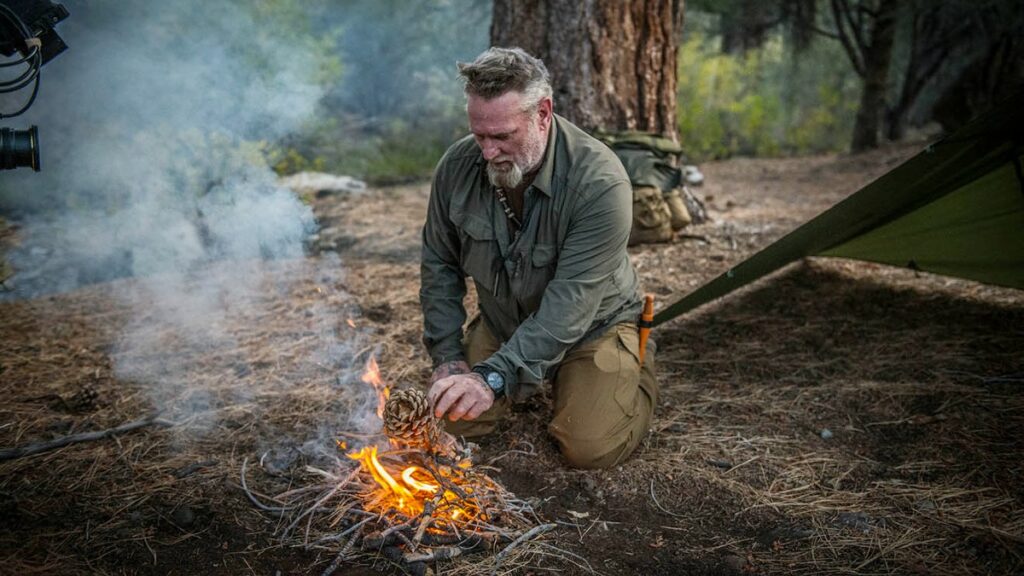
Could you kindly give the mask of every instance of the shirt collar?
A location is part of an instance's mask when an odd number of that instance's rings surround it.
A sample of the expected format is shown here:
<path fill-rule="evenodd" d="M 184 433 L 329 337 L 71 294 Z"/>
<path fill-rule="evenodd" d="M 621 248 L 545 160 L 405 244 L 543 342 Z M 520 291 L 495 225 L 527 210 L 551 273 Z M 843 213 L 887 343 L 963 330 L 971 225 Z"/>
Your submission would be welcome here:
<path fill-rule="evenodd" d="M 552 196 L 552 184 L 555 160 L 556 134 L 558 122 L 556 117 L 553 113 L 552 116 L 546 149 L 544 159 L 539 171 L 534 179 L 532 185 L 549 197 Z"/>

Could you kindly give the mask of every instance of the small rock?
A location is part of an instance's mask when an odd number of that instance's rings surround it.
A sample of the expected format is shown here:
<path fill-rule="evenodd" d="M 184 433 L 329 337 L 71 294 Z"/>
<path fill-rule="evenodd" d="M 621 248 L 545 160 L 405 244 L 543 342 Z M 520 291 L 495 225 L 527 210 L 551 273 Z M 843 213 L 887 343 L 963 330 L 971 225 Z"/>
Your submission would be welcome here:
<path fill-rule="evenodd" d="M 820 437 L 825 440 L 828 440 L 833 438 L 833 433 L 830 429 L 826 428 L 820 431 Z"/>
<path fill-rule="evenodd" d="M 349 176 L 314 172 L 301 172 L 280 179 L 280 184 L 295 191 L 298 195 L 312 193 L 320 197 L 333 194 L 344 193 L 362 193 L 366 191 L 366 183 Z"/>
<path fill-rule="evenodd" d="M 747 560 L 739 555 L 733 554 L 728 554 L 722 557 L 723 564 L 731 570 L 741 573 L 745 571 L 747 564 Z"/>
<path fill-rule="evenodd" d="M 792 541 L 804 539 L 811 537 L 815 534 L 814 530 L 795 526 L 779 526 L 760 532 L 757 537 L 757 542 L 762 545 L 769 547 L 776 541 Z"/>
<path fill-rule="evenodd" d="M 839 527 L 852 528 L 864 533 L 868 533 L 877 526 L 883 526 L 887 523 L 881 518 L 873 518 L 867 514 L 862 512 L 840 512 L 833 523 Z"/>
<path fill-rule="evenodd" d="M 930 513 L 935 511 L 937 507 L 935 501 L 928 499 L 923 499 L 915 502 L 914 506 L 918 511 L 926 513 Z"/>
<path fill-rule="evenodd" d="M 173 523 L 180 528 L 187 528 L 193 524 L 195 520 L 195 516 L 194 513 L 188 505 L 181 505 L 172 512 L 171 518 Z"/>
<path fill-rule="evenodd" d="M 687 184 L 695 186 L 701 186 L 705 180 L 704 176 L 697 166 L 693 165 L 685 165 L 683 169 L 683 173 Z"/>

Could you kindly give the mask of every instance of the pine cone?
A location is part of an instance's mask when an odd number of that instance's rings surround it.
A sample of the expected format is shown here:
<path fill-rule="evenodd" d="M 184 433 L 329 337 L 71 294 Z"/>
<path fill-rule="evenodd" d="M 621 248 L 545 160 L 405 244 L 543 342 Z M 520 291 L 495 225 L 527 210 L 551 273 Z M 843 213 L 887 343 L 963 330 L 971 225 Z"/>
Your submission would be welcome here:
<path fill-rule="evenodd" d="M 385 405 L 383 417 L 385 433 L 390 437 L 399 440 L 412 447 L 432 451 L 440 438 L 440 429 L 432 411 L 425 393 L 417 389 L 401 389 L 392 391 Z"/>
<path fill-rule="evenodd" d="M 66 400 L 63 401 L 69 411 L 82 413 L 94 411 L 98 408 L 99 400 L 99 394 L 91 385 L 85 384 L 80 386 L 78 390 Z"/>

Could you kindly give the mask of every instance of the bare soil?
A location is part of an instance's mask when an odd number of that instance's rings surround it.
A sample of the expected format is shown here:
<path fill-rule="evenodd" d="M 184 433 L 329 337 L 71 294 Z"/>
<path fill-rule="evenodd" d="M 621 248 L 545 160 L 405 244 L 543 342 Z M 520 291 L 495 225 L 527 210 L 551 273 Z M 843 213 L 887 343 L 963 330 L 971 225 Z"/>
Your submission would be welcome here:
<path fill-rule="evenodd" d="M 482 442 L 478 461 L 494 466 L 493 476 L 559 527 L 542 538 L 552 555 L 534 554 L 502 568 L 502 573 L 699 574 L 1011 574 L 1024 572 L 1024 293 L 855 261 L 811 259 L 656 329 L 662 397 L 651 432 L 634 457 L 613 470 L 585 471 L 567 469 L 544 428 L 550 412 L 544 397 L 520 408 L 495 437 Z M 308 260 L 266 265 L 265 282 L 250 286 L 260 306 L 227 310 L 218 321 L 230 339 L 196 342 L 170 332 L 150 334 L 161 354 L 123 337 L 139 333 L 138 308 L 119 297 L 138 282 L 128 279 L 43 298 L 0 304 L 0 448 L 105 428 L 145 416 L 160 397 L 172 418 L 198 403 L 205 407 L 175 428 L 157 427 L 0 463 L 0 574 L 319 574 L 336 554 L 328 548 L 304 549 L 275 539 L 279 520 L 254 508 L 239 487 L 240 463 L 268 454 L 277 471 L 254 480 L 255 490 L 269 496 L 304 482 L 304 464 L 315 460 L 301 444 L 312 436 L 341 433 L 337 414 L 351 414 L 360 400 L 337 383 L 373 351 L 387 380 L 404 385 L 423 384 L 430 368 L 419 340 L 418 255 L 428 184 L 310 199 L 322 227 Z M 630 249 L 646 289 L 666 305 L 757 251 L 917 152 L 908 144 L 861 155 L 715 162 L 704 166 L 710 222 L 690 228 L 672 243 Z M 400 573 L 387 561 L 345 565 L 338 574 Z M 436 573 L 474 573 L 473 559 L 437 564 Z M 233 264 L 210 274 L 234 274 Z"/>

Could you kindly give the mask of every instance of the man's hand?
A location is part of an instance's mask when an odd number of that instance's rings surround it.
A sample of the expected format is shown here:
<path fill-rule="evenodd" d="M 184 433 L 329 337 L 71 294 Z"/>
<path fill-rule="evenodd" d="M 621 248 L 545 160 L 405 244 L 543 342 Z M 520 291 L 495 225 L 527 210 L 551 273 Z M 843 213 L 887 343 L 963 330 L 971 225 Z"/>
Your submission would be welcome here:
<path fill-rule="evenodd" d="M 437 382 L 437 381 L 450 376 L 460 374 L 466 374 L 470 372 L 470 367 L 465 361 L 459 360 L 442 363 L 437 366 L 432 373 L 431 382 L 432 384 Z"/>
<path fill-rule="evenodd" d="M 483 379 L 479 374 L 471 372 L 466 374 L 458 374 L 446 377 L 434 382 L 428 392 L 428 399 L 434 408 L 435 417 L 440 418 L 447 416 L 450 421 L 456 421 L 460 419 L 472 420 L 478 417 L 492 406 L 495 400 L 494 393 L 485 383 Z"/>

